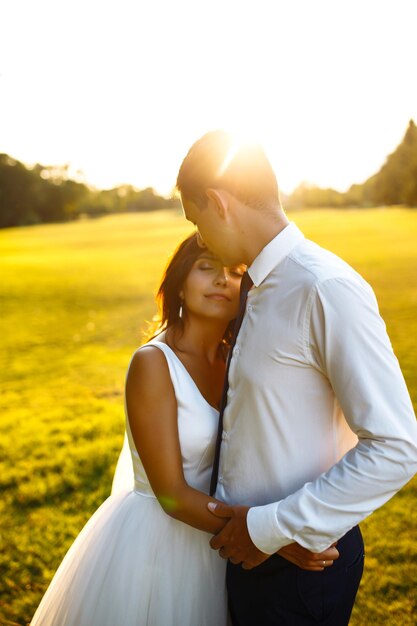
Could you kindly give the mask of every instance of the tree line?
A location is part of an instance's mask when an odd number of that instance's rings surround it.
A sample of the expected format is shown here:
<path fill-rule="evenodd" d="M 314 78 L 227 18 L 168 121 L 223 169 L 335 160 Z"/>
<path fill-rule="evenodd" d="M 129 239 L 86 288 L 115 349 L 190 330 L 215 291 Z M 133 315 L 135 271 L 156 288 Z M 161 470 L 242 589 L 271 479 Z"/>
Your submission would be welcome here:
<path fill-rule="evenodd" d="M 30 168 L 6 154 L 0 154 L 0 228 L 40 223 L 74 220 L 82 216 L 94 217 L 116 212 L 139 211 L 150 211 L 162 208 L 180 207 L 179 198 L 165 198 L 157 195 L 152 188 L 139 190 L 131 185 L 123 185 L 107 190 L 92 189 L 85 184 L 70 179 L 67 166 L 58 167 L 38 165 Z M 389 155 L 381 169 L 362 184 L 353 184 L 346 193 L 305 184 L 299 185 L 290 196 L 285 198 L 285 207 L 289 209 L 327 207 L 339 208 L 402 205 L 417 207 L 417 127 L 411 119 L 402 141 L 393 153 Z"/>
<path fill-rule="evenodd" d="M 401 205 L 417 207 L 417 128 L 413 120 L 410 120 L 405 136 L 393 153 L 389 155 L 380 170 L 362 184 L 353 184 L 347 192 L 340 192 L 329 188 L 325 189 L 303 183 L 297 187 L 285 203 L 288 208 L 304 208 L 331 207 L 338 208 Z"/>
<path fill-rule="evenodd" d="M 180 201 L 176 198 L 167 198 L 157 195 L 151 187 L 139 190 L 131 185 L 123 185 L 107 190 L 92 189 L 85 184 L 70 179 L 68 175 L 68 166 L 56 167 L 37 164 L 30 168 L 6 154 L 0 154 L 0 227 L 5 227 L 74 220 L 81 216 L 96 217 L 111 213 L 133 211 L 150 211 L 163 208 L 180 207 Z"/>

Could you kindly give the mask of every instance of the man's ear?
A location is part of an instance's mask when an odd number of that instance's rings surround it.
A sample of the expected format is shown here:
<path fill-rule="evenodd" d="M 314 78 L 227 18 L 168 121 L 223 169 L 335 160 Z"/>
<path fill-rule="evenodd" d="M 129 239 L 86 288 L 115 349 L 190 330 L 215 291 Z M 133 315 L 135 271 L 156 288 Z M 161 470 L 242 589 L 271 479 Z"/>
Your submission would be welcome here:
<path fill-rule="evenodd" d="M 217 212 L 219 216 L 223 219 L 227 218 L 229 210 L 229 197 L 227 191 L 212 188 L 208 188 L 206 191 L 206 195 L 209 201 Z"/>

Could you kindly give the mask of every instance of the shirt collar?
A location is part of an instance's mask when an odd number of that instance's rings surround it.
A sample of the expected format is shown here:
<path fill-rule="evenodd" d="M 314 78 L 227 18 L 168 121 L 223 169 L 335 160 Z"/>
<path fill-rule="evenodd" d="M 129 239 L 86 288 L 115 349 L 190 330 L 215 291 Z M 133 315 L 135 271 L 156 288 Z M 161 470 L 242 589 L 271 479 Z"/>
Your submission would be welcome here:
<path fill-rule="evenodd" d="M 304 239 L 304 235 L 293 222 L 291 222 L 281 231 L 265 246 L 254 260 L 248 269 L 248 272 L 253 282 L 255 287 L 259 286 L 276 266 L 283 260 L 300 241 Z"/>

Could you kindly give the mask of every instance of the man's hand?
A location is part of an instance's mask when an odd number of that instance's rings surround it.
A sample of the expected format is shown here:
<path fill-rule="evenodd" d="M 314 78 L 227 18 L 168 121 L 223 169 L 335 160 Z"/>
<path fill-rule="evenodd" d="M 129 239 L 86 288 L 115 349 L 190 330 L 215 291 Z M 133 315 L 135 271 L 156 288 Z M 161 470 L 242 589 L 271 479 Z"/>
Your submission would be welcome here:
<path fill-rule="evenodd" d="M 219 553 L 222 558 L 229 559 L 232 563 L 237 564 L 241 563 L 244 569 L 251 569 L 268 559 L 270 555 L 261 552 L 253 543 L 248 532 L 246 520 L 247 514 L 249 507 L 239 506 L 230 506 L 223 504 L 217 504 L 210 502 L 208 505 L 209 510 L 218 517 L 225 518 L 230 518 L 222 530 L 215 536 L 211 539 L 210 544 L 213 549 L 219 550 Z"/>
<path fill-rule="evenodd" d="M 314 553 L 303 547 L 297 543 L 292 543 L 280 549 L 277 553 L 282 557 L 303 569 L 311 571 L 322 571 L 326 568 L 332 566 L 334 561 L 339 557 L 339 553 L 335 546 L 336 546 L 337 542 L 321 553 Z"/>

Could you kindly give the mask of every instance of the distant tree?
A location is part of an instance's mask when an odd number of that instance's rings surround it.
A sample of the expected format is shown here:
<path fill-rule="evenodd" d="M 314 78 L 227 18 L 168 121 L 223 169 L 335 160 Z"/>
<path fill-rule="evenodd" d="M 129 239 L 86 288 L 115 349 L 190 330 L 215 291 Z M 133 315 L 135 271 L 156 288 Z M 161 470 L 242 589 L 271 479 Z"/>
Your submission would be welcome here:
<path fill-rule="evenodd" d="M 66 173 L 66 168 L 62 168 L 61 172 L 58 168 L 43 168 L 39 165 L 35 167 L 35 171 L 39 171 L 40 168 L 41 175 L 37 177 L 36 192 L 34 199 L 36 210 L 42 222 L 54 222 L 65 221 L 75 219 L 79 216 L 79 204 L 89 196 L 89 191 L 86 185 L 79 183 L 65 177 Z M 51 170 L 51 175 L 45 177 L 45 171 Z"/>
<path fill-rule="evenodd" d="M 36 176 L 21 163 L 6 154 L 0 154 L 0 227 L 5 227 L 39 222 L 40 220 L 33 203 L 33 199 L 36 186 Z"/>
<path fill-rule="evenodd" d="M 154 189 L 149 187 L 137 192 L 130 200 L 128 206 L 128 210 L 133 211 L 151 211 L 161 207 L 163 201 L 159 195 L 155 194 Z"/>
<path fill-rule="evenodd" d="M 319 207 L 336 207 L 386 205 L 396 205 L 400 204 L 410 206 L 417 207 L 417 127 L 411 119 L 408 128 L 402 141 L 393 153 L 387 157 L 386 161 L 379 171 L 361 184 L 352 185 L 346 193 L 341 193 L 331 189 L 324 189 L 303 183 L 297 187 L 288 200 L 288 208 Z"/>
<path fill-rule="evenodd" d="M 367 180 L 365 184 L 374 204 L 383 204 L 388 205 L 399 204 L 403 204 L 411 206 L 417 206 L 417 128 L 413 120 L 410 120 L 408 128 L 402 141 L 393 153 L 388 156 L 385 163 L 376 175 Z"/>
<path fill-rule="evenodd" d="M 70 179 L 68 166 L 46 166 L 39 164 L 29 168 L 6 154 L 0 154 L 0 228 L 45 222 L 57 222 L 75 219 L 82 215 L 94 217 L 114 212 L 133 211 L 145 211 L 180 206 L 178 198 L 165 198 L 157 195 L 152 188 L 139 190 L 130 185 L 123 185 L 107 190 L 96 190 Z"/>
<path fill-rule="evenodd" d="M 324 189 L 307 183 L 301 183 L 294 191 L 289 198 L 286 205 L 290 208 L 302 209 L 303 208 L 336 207 L 341 207 L 345 205 L 345 194 L 342 193 L 329 188 Z"/>
<path fill-rule="evenodd" d="M 121 185 L 121 186 L 106 190 L 94 191 L 84 201 L 80 209 L 81 213 L 92 216 L 96 216 L 114 212 L 142 212 L 151 211 L 163 208 L 180 207 L 180 202 L 178 198 L 168 199 L 158 195 L 152 188 L 147 188 L 139 190 L 130 185 Z"/>
<path fill-rule="evenodd" d="M 32 168 L 28 168 L 20 162 L 5 154 L 0 154 L 0 227 L 16 226 L 35 223 L 63 221 L 77 217 L 79 212 L 78 208 L 80 201 L 88 195 L 89 191 L 85 185 L 66 178 L 67 170 L 65 166 L 61 168 L 52 167 L 48 168 L 38 164 Z"/>
<path fill-rule="evenodd" d="M 357 184 L 353 184 L 345 194 L 346 206 L 356 207 L 357 206 L 362 206 L 364 203 L 363 185 Z"/>

